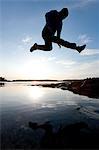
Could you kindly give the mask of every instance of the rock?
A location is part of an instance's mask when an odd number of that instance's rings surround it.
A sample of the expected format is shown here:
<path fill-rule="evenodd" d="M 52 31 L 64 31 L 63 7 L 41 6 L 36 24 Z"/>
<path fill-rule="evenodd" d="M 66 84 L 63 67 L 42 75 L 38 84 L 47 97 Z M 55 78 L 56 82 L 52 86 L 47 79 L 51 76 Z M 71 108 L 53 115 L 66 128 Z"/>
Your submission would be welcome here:
<path fill-rule="evenodd" d="M 91 78 L 93 79 L 88 79 L 76 81 L 72 82 L 68 87 L 68 91 L 69 90 L 73 92 L 78 94 L 87 96 L 93 98 L 99 98 L 99 78 Z"/>

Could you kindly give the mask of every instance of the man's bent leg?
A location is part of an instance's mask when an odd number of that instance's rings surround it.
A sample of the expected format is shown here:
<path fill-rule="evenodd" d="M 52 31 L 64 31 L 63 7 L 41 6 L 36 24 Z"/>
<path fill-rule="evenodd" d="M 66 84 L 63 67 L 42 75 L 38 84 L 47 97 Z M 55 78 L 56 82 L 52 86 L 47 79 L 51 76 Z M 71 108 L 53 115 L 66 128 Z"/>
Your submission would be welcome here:
<path fill-rule="evenodd" d="M 52 50 L 52 46 L 50 45 L 37 45 L 37 49 L 39 50 L 48 51 Z"/>
<path fill-rule="evenodd" d="M 45 43 L 45 45 L 37 45 L 37 49 L 45 51 L 51 51 L 52 49 L 52 43 L 51 38 L 49 39 L 44 39 Z"/>
<path fill-rule="evenodd" d="M 45 45 L 39 45 L 36 43 L 31 47 L 30 52 L 34 52 L 33 51 L 38 49 L 39 50 L 48 51 L 52 50 L 52 42 L 50 41 L 45 41 Z"/>

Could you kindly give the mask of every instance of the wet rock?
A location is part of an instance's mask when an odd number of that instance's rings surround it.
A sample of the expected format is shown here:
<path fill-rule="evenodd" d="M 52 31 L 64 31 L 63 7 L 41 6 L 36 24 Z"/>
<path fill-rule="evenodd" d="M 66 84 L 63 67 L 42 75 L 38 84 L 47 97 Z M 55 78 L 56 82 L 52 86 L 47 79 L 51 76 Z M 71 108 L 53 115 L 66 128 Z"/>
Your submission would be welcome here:
<path fill-rule="evenodd" d="M 94 78 L 92 79 L 88 79 L 77 81 L 72 82 L 68 87 L 68 91 L 69 90 L 77 94 L 83 95 L 87 96 L 91 98 L 99 98 L 99 78 Z"/>
<path fill-rule="evenodd" d="M 33 122 L 29 123 L 29 127 L 33 129 L 33 130 L 41 128 L 41 129 L 45 130 L 45 133 L 40 143 L 40 148 L 86 148 L 97 147 L 99 146 L 98 141 L 98 134 L 95 136 L 96 135 L 92 132 L 90 130 L 87 123 L 83 122 L 79 122 L 62 127 L 62 125 L 60 125 L 60 127 L 57 132 L 53 132 L 53 127 L 50 122 L 47 122 L 43 124 L 31 123 Z M 36 129 L 35 127 L 36 125 Z"/>

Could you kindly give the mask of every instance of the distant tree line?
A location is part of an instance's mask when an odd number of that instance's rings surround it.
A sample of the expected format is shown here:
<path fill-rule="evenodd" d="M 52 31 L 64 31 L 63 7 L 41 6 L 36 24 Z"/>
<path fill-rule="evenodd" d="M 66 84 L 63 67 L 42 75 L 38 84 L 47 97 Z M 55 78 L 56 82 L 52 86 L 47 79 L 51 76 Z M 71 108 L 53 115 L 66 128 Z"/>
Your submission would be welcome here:
<path fill-rule="evenodd" d="M 4 77 L 0 77 L 0 81 L 7 81 Z"/>

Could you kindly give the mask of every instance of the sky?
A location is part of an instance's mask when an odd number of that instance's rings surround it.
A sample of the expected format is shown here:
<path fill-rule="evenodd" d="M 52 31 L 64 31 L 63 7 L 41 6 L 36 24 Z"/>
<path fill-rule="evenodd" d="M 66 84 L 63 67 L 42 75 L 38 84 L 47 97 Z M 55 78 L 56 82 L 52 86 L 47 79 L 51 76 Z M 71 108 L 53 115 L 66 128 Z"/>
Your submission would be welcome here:
<path fill-rule="evenodd" d="M 0 76 L 4 77 L 10 80 L 15 79 L 60 79 L 58 80 L 65 79 L 81 79 L 89 77 L 99 77 L 99 18 L 99 0 L 0 0 L 0 42 Z M 63 22 L 63 26 L 61 36 L 65 41 L 74 42 L 78 45 L 86 44 L 87 45 L 85 50 L 79 54 L 77 51 L 68 48 L 60 47 L 59 49 L 58 45 L 53 43 L 53 50 L 47 52 L 43 51 L 37 50 L 30 54 L 30 47 L 35 43 L 44 44 L 41 34 L 42 30 L 45 25 L 45 13 L 51 10 L 55 10 L 60 11 L 63 7 L 67 7 L 69 11 L 69 15 Z"/>

